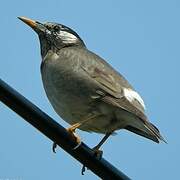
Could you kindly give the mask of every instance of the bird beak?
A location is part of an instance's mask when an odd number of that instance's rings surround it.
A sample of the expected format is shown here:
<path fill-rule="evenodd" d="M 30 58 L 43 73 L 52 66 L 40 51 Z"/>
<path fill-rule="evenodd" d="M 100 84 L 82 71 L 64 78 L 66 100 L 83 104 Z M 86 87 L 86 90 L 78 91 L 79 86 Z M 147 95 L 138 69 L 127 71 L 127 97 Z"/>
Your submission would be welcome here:
<path fill-rule="evenodd" d="M 18 17 L 18 18 L 29 26 L 38 34 L 45 33 L 47 29 L 44 25 L 45 24 L 40 23 L 40 22 L 29 19 L 25 17 Z"/>
<path fill-rule="evenodd" d="M 37 22 L 33 20 L 29 19 L 25 17 L 18 17 L 19 19 L 28 25 L 33 29 L 35 29 L 37 25 Z"/>

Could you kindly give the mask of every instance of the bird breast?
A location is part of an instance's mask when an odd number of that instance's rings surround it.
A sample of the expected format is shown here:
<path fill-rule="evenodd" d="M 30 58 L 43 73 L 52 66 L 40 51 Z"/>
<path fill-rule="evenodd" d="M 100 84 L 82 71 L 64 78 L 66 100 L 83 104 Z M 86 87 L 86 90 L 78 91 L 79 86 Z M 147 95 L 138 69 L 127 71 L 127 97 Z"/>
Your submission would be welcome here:
<path fill-rule="evenodd" d="M 44 88 L 48 98 L 56 112 L 66 121 L 71 124 L 76 123 L 75 120 L 80 120 L 90 111 L 90 107 L 89 104 L 91 103 L 92 99 L 90 98 L 90 94 L 92 94 L 92 88 L 85 87 L 84 79 L 82 79 L 81 73 L 78 68 L 78 60 L 73 59 L 73 62 L 71 59 L 67 59 L 59 56 L 55 53 L 49 52 L 44 59 L 41 66 L 42 81 L 43 81 Z"/>

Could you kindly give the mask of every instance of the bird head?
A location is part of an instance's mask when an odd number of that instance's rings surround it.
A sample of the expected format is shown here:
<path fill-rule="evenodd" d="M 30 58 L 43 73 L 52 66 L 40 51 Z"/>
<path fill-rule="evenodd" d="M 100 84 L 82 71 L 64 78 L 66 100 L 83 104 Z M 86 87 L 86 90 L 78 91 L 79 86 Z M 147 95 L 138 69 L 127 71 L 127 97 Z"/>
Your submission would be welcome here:
<path fill-rule="evenodd" d="M 85 48 L 85 44 L 84 43 L 77 33 L 70 28 L 61 24 L 50 22 L 43 23 L 36 21 L 23 17 L 17 17 L 21 20 L 28 25 L 38 34 L 41 46 L 41 54 L 43 58 L 49 50 L 57 51 L 65 47 L 74 46 L 84 46 Z"/>

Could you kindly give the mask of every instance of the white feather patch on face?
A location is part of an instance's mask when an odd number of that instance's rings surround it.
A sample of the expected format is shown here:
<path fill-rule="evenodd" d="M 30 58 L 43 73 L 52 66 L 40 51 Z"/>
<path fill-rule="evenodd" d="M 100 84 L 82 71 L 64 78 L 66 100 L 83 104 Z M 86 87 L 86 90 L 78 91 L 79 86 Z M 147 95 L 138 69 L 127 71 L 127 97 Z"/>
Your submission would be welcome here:
<path fill-rule="evenodd" d="M 124 90 L 124 95 L 130 102 L 134 100 L 137 100 L 143 107 L 145 110 L 145 105 L 143 100 L 139 94 L 135 91 L 131 89 L 127 88 L 122 89 Z"/>
<path fill-rule="evenodd" d="M 61 29 L 59 36 L 60 35 L 61 38 L 64 43 L 75 43 L 77 41 L 77 37 L 74 35 L 66 31 L 62 31 Z"/>

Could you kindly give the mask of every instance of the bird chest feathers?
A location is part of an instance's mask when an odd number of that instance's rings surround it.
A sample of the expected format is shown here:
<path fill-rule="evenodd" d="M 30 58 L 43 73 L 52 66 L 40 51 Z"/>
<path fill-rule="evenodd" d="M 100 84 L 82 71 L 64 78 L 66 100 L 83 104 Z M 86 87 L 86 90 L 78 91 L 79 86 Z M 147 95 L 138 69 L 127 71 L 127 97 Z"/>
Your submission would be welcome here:
<path fill-rule="evenodd" d="M 44 88 L 48 97 L 49 101 L 52 103 L 53 107 L 58 113 L 61 117 L 63 117 L 67 120 L 72 121 L 74 118 L 73 112 L 80 113 L 76 116 L 82 116 L 86 114 L 89 110 L 89 106 L 88 105 L 92 100 L 90 94 L 92 94 L 89 89 L 86 85 L 87 84 L 82 83 L 83 80 L 80 75 L 78 69 L 78 60 L 74 60 L 73 57 L 71 58 L 66 59 L 66 56 L 63 54 L 59 55 L 50 51 L 49 51 L 45 57 L 41 65 L 41 71 Z M 76 117 L 79 118 L 81 117 Z"/>

